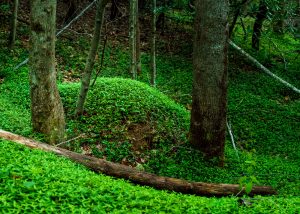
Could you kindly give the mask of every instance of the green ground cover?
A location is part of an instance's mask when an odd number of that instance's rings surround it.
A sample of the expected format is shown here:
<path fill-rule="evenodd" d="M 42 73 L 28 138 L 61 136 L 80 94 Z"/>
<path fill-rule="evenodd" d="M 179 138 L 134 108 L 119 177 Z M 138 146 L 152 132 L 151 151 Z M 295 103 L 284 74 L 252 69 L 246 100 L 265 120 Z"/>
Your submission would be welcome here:
<path fill-rule="evenodd" d="M 29 213 L 44 212 L 48 213 L 52 212 L 67 213 L 106 213 L 108 212 L 117 213 L 197 213 L 296 213 L 299 209 L 299 198 L 290 196 L 282 197 L 277 196 L 271 197 L 257 197 L 250 199 L 243 199 L 251 203 L 251 206 L 239 205 L 240 203 L 236 197 L 213 198 L 199 197 L 165 192 L 146 187 L 135 186 L 121 179 L 116 179 L 103 175 L 98 175 L 90 171 L 79 165 L 75 164 L 64 158 L 59 158 L 52 154 L 37 150 L 33 150 L 6 141 L 0 140 L 0 204 L 1 208 L 0 213 Z"/>
<path fill-rule="evenodd" d="M 203 161 L 201 155 L 188 145 L 187 136 L 189 124 L 189 107 L 191 103 L 192 73 L 191 59 L 181 55 L 158 55 L 158 69 L 157 90 L 149 87 L 148 65 L 149 57 L 147 53 L 142 53 L 143 73 L 139 78 L 140 82 L 124 79 L 129 77 L 127 65 L 128 57 L 124 47 L 115 47 L 109 42 L 105 54 L 105 61 L 101 76 L 107 78 L 99 78 L 90 92 L 87 102 L 87 112 L 78 122 L 72 117 L 80 84 L 71 82 L 78 79 L 85 62 L 85 54 L 88 47 L 86 39 L 82 38 L 74 45 L 68 40 L 58 41 L 57 46 L 59 86 L 67 116 L 67 137 L 72 138 L 84 132 L 87 136 L 64 146 L 78 152 L 90 153 L 98 157 L 118 162 L 161 175 L 199 181 L 226 183 L 238 183 L 244 176 L 251 184 L 253 176 L 259 184 L 271 185 L 279 192 L 279 196 L 247 198 L 251 205 L 241 205 L 237 197 L 209 198 L 190 196 L 154 190 L 150 188 L 134 186 L 125 181 L 95 174 L 82 167 L 48 153 L 30 150 L 6 141 L 0 141 L 0 205 L 2 213 L 35 212 L 36 211 L 73 213 L 100 212 L 139 213 L 143 212 L 206 213 L 299 213 L 300 177 L 300 125 L 300 96 L 264 74 L 257 71 L 232 53 L 229 75 L 229 90 L 228 117 L 233 129 L 239 153 L 239 161 L 228 137 L 226 148 L 226 163 L 223 169 Z M 4 48 L 0 52 L 0 128 L 37 139 L 43 138 L 32 133 L 30 123 L 30 109 L 28 71 L 26 66 L 16 72 L 11 68 L 27 55 L 18 45 L 16 50 L 11 52 Z M 299 62 L 291 60 L 297 57 L 293 51 L 283 57 L 289 61 L 288 71 L 282 70 L 282 63 L 276 63 L 276 56 L 266 56 L 255 55 L 267 63 L 267 59 L 272 62 L 272 71 L 299 87 Z M 279 40 L 278 49 L 290 48 L 294 46 L 284 46 L 284 40 Z M 132 139 L 139 135 L 143 141 L 137 143 Z M 139 128 L 147 134 L 140 135 L 135 128 Z M 100 70 L 100 62 L 97 61 L 95 70 Z M 235 41 L 243 43 L 238 36 Z M 287 37 L 288 42 L 296 42 Z"/>

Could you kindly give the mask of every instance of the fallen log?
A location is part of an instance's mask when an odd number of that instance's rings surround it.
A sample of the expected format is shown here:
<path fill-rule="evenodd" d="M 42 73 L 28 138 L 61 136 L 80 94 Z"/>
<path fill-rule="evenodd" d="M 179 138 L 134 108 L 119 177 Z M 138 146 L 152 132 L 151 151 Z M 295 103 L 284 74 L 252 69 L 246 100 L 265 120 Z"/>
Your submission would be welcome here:
<path fill-rule="evenodd" d="M 153 174 L 137 170 L 137 169 L 127 166 L 110 162 L 105 160 L 76 153 L 68 150 L 32 140 L 0 129 L 0 138 L 2 138 L 35 149 L 39 149 L 52 152 L 58 155 L 66 157 L 78 163 L 79 163 L 96 172 L 120 178 L 125 178 L 136 184 L 145 185 L 160 189 L 173 191 L 182 193 L 191 194 L 202 196 L 218 196 L 241 195 L 245 194 L 244 188 L 241 190 L 239 185 L 235 184 L 222 184 L 198 182 L 194 182 L 173 178 L 160 176 Z M 277 193 L 271 186 L 254 186 L 252 190 L 249 194 L 250 196 L 257 195 L 272 195 Z"/>

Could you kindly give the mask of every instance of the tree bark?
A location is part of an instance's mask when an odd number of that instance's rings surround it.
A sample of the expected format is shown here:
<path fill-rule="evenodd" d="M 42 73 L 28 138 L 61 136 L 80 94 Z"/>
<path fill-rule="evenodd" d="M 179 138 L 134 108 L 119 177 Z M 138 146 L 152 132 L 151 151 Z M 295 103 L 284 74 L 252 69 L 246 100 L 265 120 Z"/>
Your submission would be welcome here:
<path fill-rule="evenodd" d="M 33 149 L 39 149 L 55 153 L 55 154 L 69 158 L 75 162 L 79 163 L 96 172 L 103 173 L 108 175 L 127 179 L 137 184 L 146 185 L 156 188 L 189 194 L 193 194 L 203 196 L 223 196 L 238 195 L 242 196 L 245 192 L 244 189 L 241 190 L 239 185 L 233 184 L 222 184 L 198 182 L 192 182 L 175 178 L 165 177 L 141 171 L 131 167 L 114 163 L 101 159 L 76 153 L 71 151 L 32 140 L 0 129 L 0 138 L 1 138 L 21 144 Z M 250 196 L 257 195 L 270 195 L 277 194 L 273 188 L 269 186 L 254 186 L 249 194 Z"/>
<path fill-rule="evenodd" d="M 18 10 L 19 0 L 14 0 L 14 8 L 12 16 L 11 24 L 11 28 L 9 37 L 8 44 L 9 48 L 11 49 L 13 48 L 15 44 L 16 32 L 17 26 L 18 14 Z"/>
<path fill-rule="evenodd" d="M 31 47 L 29 59 L 30 67 L 30 79 L 31 107 L 33 130 L 40 133 L 45 134 L 46 141 L 52 144 L 59 142 L 64 138 L 64 133 L 65 123 L 63 106 L 59 94 L 56 83 L 55 56 L 55 46 L 56 4 L 56 0 L 43 1 L 41 0 L 31 0 L 31 40 Z"/>
<path fill-rule="evenodd" d="M 140 31 L 140 26 L 139 13 L 137 10 L 137 19 L 136 36 L 136 56 L 137 70 L 137 74 L 140 75 L 141 75 L 142 71 L 141 56 L 141 52 Z"/>
<path fill-rule="evenodd" d="M 232 22 L 230 26 L 229 27 L 229 38 L 231 38 L 232 34 L 236 24 L 238 18 L 242 13 L 249 2 L 251 0 L 243 0 L 237 7 L 236 9 L 235 7 L 235 10 Z"/>
<path fill-rule="evenodd" d="M 81 82 L 81 87 L 79 96 L 77 101 L 77 105 L 75 114 L 78 115 L 82 115 L 82 114 L 84 110 L 84 105 L 90 85 L 91 77 L 97 51 L 101 36 L 101 31 L 103 20 L 104 15 L 105 7 L 108 1 L 109 0 L 98 0 L 97 3 L 97 7 L 95 23 L 94 34 L 91 44 L 89 55 L 88 55 L 85 67 L 82 77 Z"/>
<path fill-rule="evenodd" d="M 193 146 L 203 152 L 204 156 L 208 159 L 216 159 L 222 167 L 223 164 L 225 140 L 226 120 L 227 98 L 227 59 L 228 23 L 227 19 L 228 9 L 228 4 L 227 0 L 219 0 L 218 2 L 209 0 L 196 0 L 196 12 L 194 30 L 195 35 L 194 40 L 193 67 L 193 82 L 191 119 L 190 132 L 190 139 Z"/>
<path fill-rule="evenodd" d="M 65 16 L 65 22 L 69 22 L 72 18 L 74 18 L 75 13 L 77 8 L 78 8 L 78 4 L 79 4 L 78 0 L 68 0 L 67 2 L 68 6 L 68 10 Z"/>
<path fill-rule="evenodd" d="M 167 1 L 165 0 L 157 2 L 160 4 L 157 5 L 156 3 L 156 7 L 162 7 L 163 9 L 163 11 L 157 16 L 156 14 L 156 28 L 159 29 L 160 29 L 161 35 L 164 35 L 164 33 L 166 29 L 167 25 L 166 27 L 166 18 L 164 8 L 167 8 L 168 6 Z"/>
<path fill-rule="evenodd" d="M 110 20 L 114 20 L 117 16 L 119 12 L 117 4 L 117 0 L 112 0 L 112 2 L 110 10 Z"/>
<path fill-rule="evenodd" d="M 137 51 L 136 53 L 137 47 L 137 9 L 138 3 L 137 5 L 137 0 L 131 0 L 130 3 L 130 8 L 129 29 L 129 33 L 130 59 L 130 69 L 129 69 L 133 79 L 136 79 L 137 77 Z"/>
<path fill-rule="evenodd" d="M 257 13 L 255 22 L 253 27 L 252 44 L 252 48 L 256 50 L 259 50 L 260 42 L 260 38 L 262 30 L 263 23 L 267 16 L 267 7 L 265 2 L 263 1 L 265 0 L 260 0 L 259 6 L 259 10 Z"/>
<path fill-rule="evenodd" d="M 150 60 L 151 80 L 150 82 L 153 87 L 157 86 L 156 85 L 156 0 L 152 0 L 152 15 L 151 26 L 152 30 L 151 35 L 151 49 Z"/>

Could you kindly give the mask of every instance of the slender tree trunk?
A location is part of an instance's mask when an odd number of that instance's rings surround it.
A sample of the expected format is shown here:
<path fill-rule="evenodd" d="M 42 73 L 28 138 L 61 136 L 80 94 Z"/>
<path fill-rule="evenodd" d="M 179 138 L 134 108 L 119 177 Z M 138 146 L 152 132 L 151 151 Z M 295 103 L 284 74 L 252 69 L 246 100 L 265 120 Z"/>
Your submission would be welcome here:
<path fill-rule="evenodd" d="M 240 18 L 241 25 L 244 33 L 243 39 L 245 43 L 246 41 L 246 40 L 248 36 L 248 35 L 244 22 L 242 18 Z"/>
<path fill-rule="evenodd" d="M 152 29 L 151 36 L 151 56 L 150 54 L 151 59 L 149 60 L 151 60 L 150 64 L 151 68 L 151 85 L 155 87 L 156 85 L 156 0 L 152 0 L 152 16 L 151 25 Z"/>
<path fill-rule="evenodd" d="M 165 13 L 166 12 L 161 12 L 156 19 L 157 19 L 156 24 L 156 28 L 160 29 L 161 33 L 161 35 L 164 35 L 165 30 L 166 26 L 165 20 L 166 22 Z M 167 2 L 168 1 L 164 0 L 161 2 L 157 2 L 160 3 L 160 7 L 165 7 L 163 8 L 167 7 Z"/>
<path fill-rule="evenodd" d="M 68 10 L 65 17 L 65 22 L 69 22 L 72 18 L 74 18 L 75 13 L 78 6 L 78 2 L 79 4 L 78 0 L 68 0 Z"/>
<path fill-rule="evenodd" d="M 130 18 L 129 23 L 130 21 L 129 32 L 130 58 L 130 72 L 132 76 L 133 80 L 137 78 L 137 60 L 136 62 L 137 56 L 137 51 L 136 53 L 137 47 L 137 9 L 138 3 L 137 5 L 137 0 L 130 0 Z"/>
<path fill-rule="evenodd" d="M 265 0 L 261 0 L 259 6 L 259 10 L 256 16 L 256 19 L 253 27 L 252 44 L 252 48 L 256 50 L 259 50 L 260 42 L 260 38 L 262 30 L 263 23 L 267 16 L 267 7 L 265 2 L 263 1 Z"/>
<path fill-rule="evenodd" d="M 231 38 L 232 34 L 236 24 L 237 20 L 242 12 L 243 12 L 244 9 L 247 5 L 250 0 L 243 0 L 237 7 L 235 10 L 233 19 L 231 24 L 229 28 L 229 38 Z"/>
<path fill-rule="evenodd" d="M 82 114 L 84 110 L 84 105 L 90 85 L 91 77 L 97 51 L 101 36 L 101 31 L 103 20 L 104 15 L 105 7 L 108 1 L 109 0 L 98 0 L 97 3 L 97 7 L 95 23 L 94 32 L 94 36 L 92 40 L 89 55 L 88 55 L 84 71 L 82 76 L 80 93 L 78 98 L 76 110 L 75 114 L 78 115 L 82 115 Z"/>
<path fill-rule="evenodd" d="M 53 144 L 63 140 L 65 124 L 63 107 L 56 84 L 55 55 L 56 7 L 56 0 L 50 0 L 46 1 L 38 0 L 31 0 L 31 46 L 29 62 L 30 66 L 31 106 L 33 130 L 45 134 L 47 142 Z"/>
<path fill-rule="evenodd" d="M 14 0 L 14 7 L 13 14 L 11 22 L 11 27 L 8 43 L 9 48 L 13 48 L 15 44 L 16 32 L 17 24 L 18 10 L 19 0 Z"/>
<path fill-rule="evenodd" d="M 114 20 L 117 16 L 119 11 L 118 10 L 117 4 L 117 0 L 112 0 L 112 4 L 110 10 L 110 20 Z"/>
<path fill-rule="evenodd" d="M 141 51 L 140 47 L 141 49 L 140 38 L 140 26 L 139 15 L 137 11 L 137 19 L 136 36 L 136 56 L 137 70 L 137 74 L 140 75 L 141 75 L 142 71 L 141 56 Z"/>
<path fill-rule="evenodd" d="M 227 96 L 227 59 L 228 23 L 227 19 L 228 11 L 228 4 L 227 0 L 220 0 L 216 1 L 206 0 L 195 0 L 196 12 L 194 30 L 195 35 L 194 40 L 194 44 L 193 63 L 194 67 L 193 78 L 192 107 L 191 116 L 190 139 L 193 146 L 203 152 L 204 156 L 208 159 L 216 158 L 221 166 L 223 165 L 225 138 L 226 122 Z"/>

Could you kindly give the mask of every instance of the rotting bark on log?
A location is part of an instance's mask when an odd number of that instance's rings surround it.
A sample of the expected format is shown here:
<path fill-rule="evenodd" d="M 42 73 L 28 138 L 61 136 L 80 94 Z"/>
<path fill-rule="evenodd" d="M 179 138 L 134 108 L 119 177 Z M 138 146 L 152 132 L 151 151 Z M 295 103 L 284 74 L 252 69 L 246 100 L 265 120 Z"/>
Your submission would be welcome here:
<path fill-rule="evenodd" d="M 160 176 L 153 174 L 137 170 L 137 169 L 127 166 L 110 162 L 105 160 L 76 153 L 71 151 L 32 140 L 0 129 L 0 138 L 2 138 L 16 143 L 21 144 L 33 149 L 39 149 L 52 152 L 58 155 L 66 157 L 85 166 L 93 171 L 120 178 L 125 178 L 136 184 L 151 186 L 157 189 L 161 189 L 184 193 L 189 194 L 193 194 L 201 196 L 220 196 L 241 195 L 245 194 L 244 190 L 241 191 L 239 185 L 233 184 L 221 184 L 197 182 L 193 182 L 174 178 Z M 273 188 L 269 186 L 254 186 L 249 195 L 251 196 L 256 195 L 270 195 L 277 194 Z"/>

